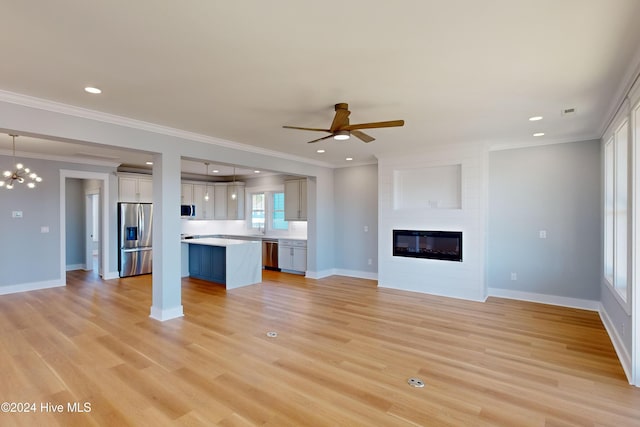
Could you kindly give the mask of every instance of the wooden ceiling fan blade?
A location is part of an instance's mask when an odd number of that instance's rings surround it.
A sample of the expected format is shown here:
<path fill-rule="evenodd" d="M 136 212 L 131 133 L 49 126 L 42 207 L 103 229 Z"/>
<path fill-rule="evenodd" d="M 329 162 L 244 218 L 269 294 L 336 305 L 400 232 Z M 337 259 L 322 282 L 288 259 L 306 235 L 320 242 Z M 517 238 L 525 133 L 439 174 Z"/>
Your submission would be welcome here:
<path fill-rule="evenodd" d="M 324 140 L 330 138 L 334 137 L 333 136 L 333 134 L 320 138 L 307 142 L 309 143 L 313 143 Z"/>
<path fill-rule="evenodd" d="M 349 132 L 352 133 L 350 134 L 358 138 L 364 142 L 367 143 L 371 142 L 375 140 L 376 139 L 358 130 L 353 130 Z"/>
<path fill-rule="evenodd" d="M 377 122 L 349 125 L 344 127 L 340 130 L 348 130 L 350 131 L 360 129 L 382 128 L 389 127 L 396 127 L 404 125 L 404 120 L 394 120 L 392 121 Z"/>
<path fill-rule="evenodd" d="M 350 114 L 350 111 L 345 109 L 336 109 L 336 113 L 330 128 L 330 132 L 334 132 L 339 129 L 343 126 L 348 124 L 348 118 Z"/>
<path fill-rule="evenodd" d="M 289 126 L 283 126 L 283 128 L 290 129 L 303 130 L 314 131 L 318 131 L 327 132 L 331 133 L 333 131 L 327 130 L 329 129 L 312 128 L 303 127 Z"/>

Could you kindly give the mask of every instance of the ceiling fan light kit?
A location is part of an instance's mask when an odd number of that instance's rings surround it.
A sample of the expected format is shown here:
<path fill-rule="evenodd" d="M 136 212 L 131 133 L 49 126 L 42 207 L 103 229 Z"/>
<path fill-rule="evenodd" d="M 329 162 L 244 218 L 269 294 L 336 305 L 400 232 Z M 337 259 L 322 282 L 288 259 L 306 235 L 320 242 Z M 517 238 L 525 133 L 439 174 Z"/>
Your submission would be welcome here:
<path fill-rule="evenodd" d="M 350 138 L 350 132 L 345 130 L 339 130 L 341 131 L 337 131 L 333 136 L 334 139 L 337 140 L 346 140 Z"/>
<path fill-rule="evenodd" d="M 334 118 L 329 129 L 313 128 L 290 126 L 284 126 L 282 128 L 291 129 L 326 132 L 330 135 L 307 142 L 313 143 L 334 137 L 335 140 L 348 140 L 350 136 L 354 136 L 366 143 L 374 141 L 376 139 L 359 130 L 362 129 L 369 129 L 391 127 L 399 127 L 404 125 L 404 120 L 396 120 L 381 122 L 364 123 L 351 125 L 349 119 L 350 112 L 347 103 L 339 103 L 334 105 L 335 113 Z"/>

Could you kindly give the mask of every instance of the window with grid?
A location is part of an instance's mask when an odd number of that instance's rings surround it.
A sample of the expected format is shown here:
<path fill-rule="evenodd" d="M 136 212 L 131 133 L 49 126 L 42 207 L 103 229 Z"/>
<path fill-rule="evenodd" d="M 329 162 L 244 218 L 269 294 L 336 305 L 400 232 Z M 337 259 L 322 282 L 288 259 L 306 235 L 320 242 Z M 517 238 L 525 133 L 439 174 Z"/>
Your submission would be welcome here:
<path fill-rule="evenodd" d="M 265 224 L 265 193 L 253 193 L 251 196 L 251 228 L 260 229 L 264 230 Z"/>
<path fill-rule="evenodd" d="M 273 200 L 272 223 L 272 229 L 277 230 L 288 230 L 288 223 L 285 219 L 284 202 L 284 192 L 273 193 Z"/>
<path fill-rule="evenodd" d="M 616 130 L 610 139 L 606 142 L 604 152 L 604 276 L 608 284 L 614 288 L 619 296 L 624 302 L 628 302 L 628 272 L 629 268 L 628 255 L 629 250 L 628 233 L 629 228 L 628 219 L 628 186 L 629 126 L 626 119 Z"/>

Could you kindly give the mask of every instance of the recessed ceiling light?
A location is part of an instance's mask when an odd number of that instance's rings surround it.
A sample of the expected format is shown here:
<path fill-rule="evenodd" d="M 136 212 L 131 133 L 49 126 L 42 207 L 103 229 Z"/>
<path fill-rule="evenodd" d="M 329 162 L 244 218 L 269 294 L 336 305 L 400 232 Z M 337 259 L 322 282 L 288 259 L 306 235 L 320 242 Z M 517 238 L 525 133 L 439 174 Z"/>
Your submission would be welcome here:
<path fill-rule="evenodd" d="M 215 173 L 219 173 L 219 170 L 214 170 L 211 172 Z"/>
<path fill-rule="evenodd" d="M 85 87 L 84 90 L 89 93 L 94 94 L 98 94 L 102 93 L 102 90 L 98 88 L 94 87 Z"/>
<path fill-rule="evenodd" d="M 153 165 L 153 162 L 149 161 L 147 161 L 146 164 L 149 165 Z"/>
<path fill-rule="evenodd" d="M 543 116 L 534 116 L 529 118 L 529 121 L 538 121 L 543 119 Z"/>
<path fill-rule="evenodd" d="M 344 160 L 348 161 L 352 161 L 354 159 L 350 157 L 348 157 Z"/>
<path fill-rule="evenodd" d="M 260 170 L 254 170 L 254 173 L 259 174 L 260 172 Z"/>
<path fill-rule="evenodd" d="M 323 149 L 319 149 L 315 152 L 322 154 L 323 153 L 325 153 L 325 150 Z"/>
<path fill-rule="evenodd" d="M 534 133 L 533 136 L 536 137 L 544 136 L 546 134 L 542 132 L 538 132 L 540 133 Z"/>

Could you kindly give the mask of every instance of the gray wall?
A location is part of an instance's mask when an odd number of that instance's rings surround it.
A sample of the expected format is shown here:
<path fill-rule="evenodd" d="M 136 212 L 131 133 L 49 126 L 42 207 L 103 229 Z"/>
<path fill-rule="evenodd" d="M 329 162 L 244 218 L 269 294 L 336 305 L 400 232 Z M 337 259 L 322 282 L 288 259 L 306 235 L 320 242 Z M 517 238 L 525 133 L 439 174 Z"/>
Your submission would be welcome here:
<path fill-rule="evenodd" d="M 85 234 L 86 223 L 85 214 L 85 204 L 84 185 L 83 180 L 79 179 L 68 178 L 65 185 L 66 195 L 65 199 L 66 209 L 65 219 L 66 223 L 66 266 L 75 266 L 79 264 L 85 265 L 85 245 L 86 247 Z"/>
<path fill-rule="evenodd" d="M 12 190 L 0 189 L 0 234 L 2 241 L 0 248 L 0 286 L 4 286 L 53 281 L 59 280 L 61 260 L 60 246 L 60 169 L 102 172 L 114 172 L 114 168 L 24 158 L 23 162 L 42 177 L 44 181 L 32 190 L 18 185 Z M 12 164 L 11 157 L 0 156 L 0 170 Z M 12 219 L 12 211 L 23 211 L 23 219 Z M 117 254 L 115 250 L 110 259 L 111 263 L 117 263 Z M 110 200 L 114 200 L 117 193 L 117 185 L 111 185 L 111 190 L 116 192 Z M 43 226 L 49 227 L 49 233 L 40 233 Z M 116 226 L 112 225 L 113 234 Z M 115 205 L 113 209 L 115 216 Z"/>
<path fill-rule="evenodd" d="M 600 299 L 601 253 L 600 161 L 600 141 L 586 141 L 491 152 L 489 172 L 488 287 L 596 301 Z M 547 230 L 547 239 L 539 238 L 539 230 Z M 511 272 L 517 273 L 517 280 L 511 280 Z"/>
<path fill-rule="evenodd" d="M 334 173 L 335 229 L 335 258 L 336 268 L 341 269 L 362 272 L 376 273 L 378 268 L 377 250 L 378 200 L 378 165 L 368 165 L 337 169 Z M 372 265 L 368 265 L 368 259 L 372 259 Z M 364 231 L 364 226 L 368 226 L 368 232 Z"/>

